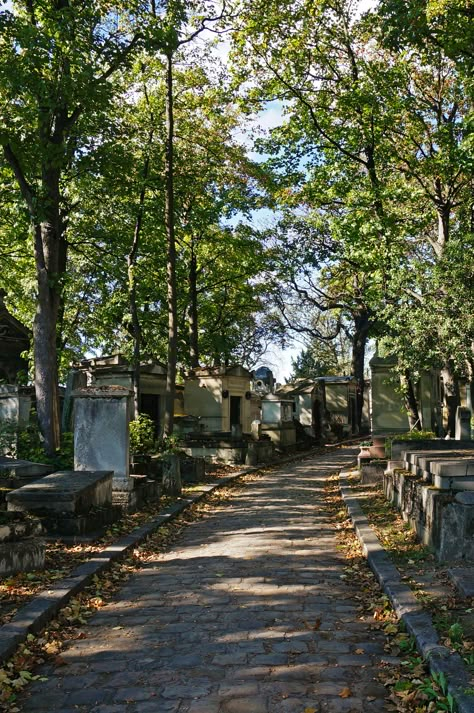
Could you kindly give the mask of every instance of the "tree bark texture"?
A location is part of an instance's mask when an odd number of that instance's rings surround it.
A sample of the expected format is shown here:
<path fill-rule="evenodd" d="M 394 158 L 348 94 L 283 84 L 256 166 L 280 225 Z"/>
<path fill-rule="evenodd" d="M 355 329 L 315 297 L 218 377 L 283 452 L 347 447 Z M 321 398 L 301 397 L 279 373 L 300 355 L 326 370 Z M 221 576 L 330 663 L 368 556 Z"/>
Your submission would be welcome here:
<path fill-rule="evenodd" d="M 189 301 L 188 310 L 188 324 L 189 346 L 190 365 L 193 369 L 199 367 L 198 311 L 197 298 L 197 261 L 193 245 L 192 250 L 189 268 L 188 281 L 188 297 Z"/>
<path fill-rule="evenodd" d="M 410 430 L 421 430 L 421 424 L 417 402 L 412 379 L 408 368 L 405 372 L 403 379 L 404 392 L 405 406 L 407 410 Z"/>
<path fill-rule="evenodd" d="M 357 397 L 356 410 L 357 425 L 360 431 L 361 426 L 365 386 L 364 381 L 365 359 L 366 346 L 370 327 L 370 319 L 368 310 L 362 309 L 354 315 L 354 331 L 352 341 L 352 360 L 351 371 L 356 380 Z"/>

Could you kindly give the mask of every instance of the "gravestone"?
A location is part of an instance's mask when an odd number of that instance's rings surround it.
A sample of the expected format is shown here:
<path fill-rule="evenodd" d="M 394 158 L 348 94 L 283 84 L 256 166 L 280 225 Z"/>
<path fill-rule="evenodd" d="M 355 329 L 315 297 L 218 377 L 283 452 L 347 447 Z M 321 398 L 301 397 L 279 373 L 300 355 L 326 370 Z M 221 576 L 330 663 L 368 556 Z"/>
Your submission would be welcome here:
<path fill-rule="evenodd" d="M 457 407 L 455 425 L 455 440 L 471 440 L 471 410 L 467 408 Z"/>
<path fill-rule="evenodd" d="M 129 428 L 131 401 L 131 392 L 128 388 L 120 386 L 105 386 L 101 387 L 84 387 L 73 392 L 74 404 L 74 464 L 75 470 L 97 471 L 102 470 L 113 471 L 113 490 L 122 491 L 129 491 L 133 489 L 133 481 L 130 477 Z"/>

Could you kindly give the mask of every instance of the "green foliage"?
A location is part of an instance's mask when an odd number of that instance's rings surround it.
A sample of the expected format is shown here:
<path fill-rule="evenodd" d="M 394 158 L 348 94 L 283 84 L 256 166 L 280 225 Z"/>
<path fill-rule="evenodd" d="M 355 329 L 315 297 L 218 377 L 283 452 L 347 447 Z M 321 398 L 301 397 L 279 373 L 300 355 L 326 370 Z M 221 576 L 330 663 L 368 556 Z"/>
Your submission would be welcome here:
<path fill-rule="evenodd" d="M 130 450 L 132 454 L 140 455 L 152 453 L 155 449 L 155 425 L 153 420 L 146 414 L 139 414 L 138 417 L 130 422 Z"/>
<path fill-rule="evenodd" d="M 74 447 L 73 434 L 68 432 L 62 434 L 61 443 L 61 449 L 51 456 L 46 455 L 44 449 L 44 442 L 37 423 L 35 414 L 33 414 L 30 423 L 27 427 L 18 429 L 16 421 L 12 420 L 0 421 L 0 452 L 8 456 L 39 463 L 50 464 L 57 469 L 73 469 L 74 455 Z"/>
<path fill-rule="evenodd" d="M 156 444 L 156 448 L 157 452 L 164 455 L 169 454 L 183 454 L 184 452 L 180 445 L 180 440 L 179 436 L 175 435 L 164 437 L 159 439 Z"/>

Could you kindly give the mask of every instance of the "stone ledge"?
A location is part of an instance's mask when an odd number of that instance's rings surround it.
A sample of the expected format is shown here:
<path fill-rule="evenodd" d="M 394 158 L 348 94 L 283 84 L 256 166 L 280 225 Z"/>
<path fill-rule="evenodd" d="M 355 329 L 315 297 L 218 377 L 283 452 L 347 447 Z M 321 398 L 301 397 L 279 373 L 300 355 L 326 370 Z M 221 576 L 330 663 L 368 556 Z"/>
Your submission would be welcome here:
<path fill-rule="evenodd" d="M 445 673 L 448 683 L 448 690 L 456 701 L 460 713 L 474 713 L 474 697 L 464 693 L 470 686 L 470 677 L 461 657 L 440 644 L 438 635 L 432 623 L 431 616 L 422 608 L 409 587 L 402 582 L 399 572 L 388 556 L 370 525 L 351 489 L 347 475 L 349 471 L 340 471 L 341 493 L 364 553 L 370 566 L 381 586 L 388 596 L 397 615 L 405 624 L 409 633 L 414 636 L 417 647 L 427 662 L 432 673 Z"/>

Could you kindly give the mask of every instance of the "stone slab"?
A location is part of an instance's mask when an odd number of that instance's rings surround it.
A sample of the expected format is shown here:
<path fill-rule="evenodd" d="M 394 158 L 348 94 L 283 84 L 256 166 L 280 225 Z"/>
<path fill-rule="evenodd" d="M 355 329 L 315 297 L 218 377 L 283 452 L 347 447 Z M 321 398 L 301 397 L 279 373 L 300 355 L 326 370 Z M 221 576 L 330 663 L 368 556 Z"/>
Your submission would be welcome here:
<path fill-rule="evenodd" d="M 474 476 L 463 477 L 461 476 L 439 476 L 435 475 L 433 478 L 433 485 L 437 488 L 443 490 L 466 491 L 474 491 Z"/>
<path fill-rule="evenodd" d="M 464 567 L 460 568 L 448 569 L 448 575 L 455 586 L 463 597 L 468 598 L 474 597 L 474 567 Z"/>
<path fill-rule="evenodd" d="M 39 478 L 49 474 L 55 469 L 51 465 L 36 463 L 25 460 L 0 456 L 0 476 L 11 478 Z"/>
<path fill-rule="evenodd" d="M 102 507 L 112 504 L 112 471 L 59 471 L 10 492 L 7 496 L 8 510 L 26 511 L 30 512 L 41 511 L 45 513 L 60 513 L 65 512 L 77 514 L 87 513 L 92 507 Z"/>
<path fill-rule="evenodd" d="M 464 459 L 433 461 L 430 465 L 430 470 L 434 476 L 449 477 L 463 477 L 474 476 L 474 458 L 464 458 Z"/>

